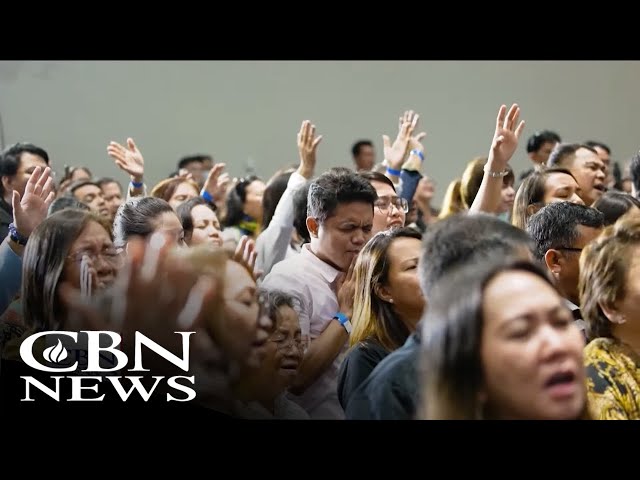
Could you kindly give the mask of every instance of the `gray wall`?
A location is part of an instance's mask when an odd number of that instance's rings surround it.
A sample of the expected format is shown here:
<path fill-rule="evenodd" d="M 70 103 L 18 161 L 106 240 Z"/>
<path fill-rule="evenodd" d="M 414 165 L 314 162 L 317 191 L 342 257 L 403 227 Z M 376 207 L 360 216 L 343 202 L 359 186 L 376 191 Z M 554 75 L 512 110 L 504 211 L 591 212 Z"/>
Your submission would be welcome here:
<path fill-rule="evenodd" d="M 232 175 L 242 175 L 248 159 L 252 159 L 258 173 L 266 178 L 283 165 L 297 161 L 296 134 L 302 119 L 311 119 L 325 137 L 319 149 L 319 171 L 337 165 L 350 166 L 350 145 L 358 138 L 373 138 L 381 161 L 383 132 L 395 138 L 398 115 L 409 107 L 421 113 L 421 128 L 428 132 L 426 170 L 438 183 L 438 202 L 450 180 L 459 175 L 469 159 L 488 152 L 499 104 L 518 102 L 527 123 L 519 150 L 511 164 L 518 171 L 528 167 L 525 148 L 526 138 L 538 129 L 549 128 L 558 131 L 565 141 L 581 141 L 593 138 L 609 143 L 615 160 L 626 160 L 640 147 L 635 116 L 640 109 L 640 62 L 427 61 L 403 62 L 376 61 L 202 62 L 11 62 L 0 62 L 0 111 L 4 124 L 5 144 L 29 140 L 47 149 L 59 176 L 65 163 L 88 166 L 95 174 L 117 176 L 127 182 L 106 154 L 107 143 L 112 139 L 123 142 L 128 135 L 134 138 L 145 156 L 148 185 L 152 185 L 174 169 L 177 159 L 186 153 L 207 152 L 229 165 Z"/>

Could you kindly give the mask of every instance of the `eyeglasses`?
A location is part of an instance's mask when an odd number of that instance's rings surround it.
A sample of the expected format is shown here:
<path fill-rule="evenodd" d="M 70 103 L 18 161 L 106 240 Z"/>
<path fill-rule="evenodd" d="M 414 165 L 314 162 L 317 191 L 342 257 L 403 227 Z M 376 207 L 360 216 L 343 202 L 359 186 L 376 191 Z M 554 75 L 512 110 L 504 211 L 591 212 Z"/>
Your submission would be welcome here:
<path fill-rule="evenodd" d="M 583 249 L 584 248 L 566 247 L 558 247 L 557 250 L 563 250 L 570 251 L 581 252 Z"/>
<path fill-rule="evenodd" d="M 124 262 L 124 257 L 114 248 L 109 248 L 97 254 L 93 251 L 85 250 L 72 253 L 67 257 L 70 260 L 80 264 L 85 256 L 94 266 L 98 261 L 99 259 L 115 268 L 120 268 Z"/>
<path fill-rule="evenodd" d="M 302 338 L 298 337 L 286 337 L 280 333 L 273 335 L 273 337 L 269 339 L 269 341 L 275 343 L 277 349 L 281 351 L 285 351 L 292 347 L 297 350 L 303 350 Z"/>
<path fill-rule="evenodd" d="M 408 211 L 408 203 L 406 199 L 400 197 L 396 197 L 382 196 L 377 199 L 374 204 L 379 210 L 380 212 L 384 214 L 388 213 L 389 208 L 392 204 L 398 210 L 407 213 Z"/>

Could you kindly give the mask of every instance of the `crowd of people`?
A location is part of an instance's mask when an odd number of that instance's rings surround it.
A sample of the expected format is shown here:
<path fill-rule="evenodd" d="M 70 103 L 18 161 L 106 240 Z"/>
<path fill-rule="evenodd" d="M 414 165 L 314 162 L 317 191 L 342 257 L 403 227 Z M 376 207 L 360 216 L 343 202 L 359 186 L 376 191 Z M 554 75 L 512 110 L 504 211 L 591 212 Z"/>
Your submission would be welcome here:
<path fill-rule="evenodd" d="M 298 159 L 267 178 L 231 178 L 224 164 L 205 154 L 184 156 L 167 178 L 152 187 L 145 183 L 145 158 L 133 139 L 109 142 L 105 151 L 122 173 L 122 178 L 96 178 L 85 166 L 66 167 L 60 180 L 53 175 L 58 165 L 42 146 L 16 142 L 0 155 L 0 390 L 3 403 L 19 405 L 25 394 L 20 378 L 32 374 L 23 357 L 25 341 L 40 332 L 117 332 L 123 340 L 118 347 L 132 363 L 140 351 L 134 335 L 141 333 L 177 358 L 184 355 L 183 332 L 191 332 L 189 364 L 181 373 L 196 393 L 186 402 L 225 418 L 274 419 L 640 419 L 640 187 L 640 153 L 622 167 L 612 160 L 610 147 L 599 141 L 564 142 L 558 133 L 545 129 L 530 136 L 525 146 L 532 165 L 519 175 L 508 164 L 522 143 L 525 128 L 518 105 L 500 106 L 487 152 L 479 152 L 447 187 L 441 209 L 434 206 L 435 183 L 428 176 L 429 160 L 416 111 L 406 111 L 399 119 L 396 138 L 383 136 L 384 158 L 379 163 L 372 140 L 358 140 L 352 147 L 353 166 L 316 171 L 323 140 L 310 120 L 303 121 L 297 135 Z M 159 355 L 146 361 L 139 385 L 171 398 L 171 383 L 158 385 L 158 375 L 176 375 L 176 364 Z M 42 365 L 54 365 L 68 355 L 42 336 L 31 347 Z M 91 372 L 91 364 L 79 362 L 69 378 Z M 52 400 L 52 390 L 31 391 L 43 404 Z M 51 378 L 38 372 L 43 385 Z"/>

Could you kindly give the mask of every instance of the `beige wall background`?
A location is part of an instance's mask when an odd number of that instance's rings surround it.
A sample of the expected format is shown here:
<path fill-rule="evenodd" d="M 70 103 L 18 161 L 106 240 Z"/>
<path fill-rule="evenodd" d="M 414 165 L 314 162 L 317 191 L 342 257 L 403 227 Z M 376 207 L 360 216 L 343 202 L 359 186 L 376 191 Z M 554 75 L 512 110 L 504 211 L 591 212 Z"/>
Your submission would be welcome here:
<path fill-rule="evenodd" d="M 128 182 L 106 154 L 106 146 L 111 139 L 123 143 L 128 135 L 133 137 L 145 156 L 147 184 L 152 185 L 174 170 L 178 159 L 188 153 L 205 152 L 226 163 L 233 176 L 242 175 L 250 163 L 264 179 L 286 164 L 297 162 L 296 134 L 303 119 L 311 119 L 325 138 L 319 148 L 318 172 L 333 166 L 351 166 L 350 145 L 357 139 L 370 137 L 375 143 L 379 161 L 382 157 L 382 134 L 396 137 L 398 116 L 406 109 L 412 108 L 421 114 L 420 128 L 428 133 L 425 143 L 427 154 L 425 170 L 438 183 L 437 196 L 438 204 L 449 181 L 460 174 L 471 157 L 488 153 L 499 104 L 518 102 L 527 125 L 512 165 L 517 172 L 529 166 L 525 148 L 526 139 L 537 130 L 547 128 L 557 131 L 565 141 L 601 140 L 611 147 L 614 160 L 625 161 L 640 148 L 637 114 L 640 109 L 640 62 L 552 61 L 109 61 L 37 62 L 0 61 L 0 107 L 6 144 L 28 140 L 48 150 L 56 173 L 61 176 L 64 164 L 88 166 L 97 176 L 108 175 Z"/>

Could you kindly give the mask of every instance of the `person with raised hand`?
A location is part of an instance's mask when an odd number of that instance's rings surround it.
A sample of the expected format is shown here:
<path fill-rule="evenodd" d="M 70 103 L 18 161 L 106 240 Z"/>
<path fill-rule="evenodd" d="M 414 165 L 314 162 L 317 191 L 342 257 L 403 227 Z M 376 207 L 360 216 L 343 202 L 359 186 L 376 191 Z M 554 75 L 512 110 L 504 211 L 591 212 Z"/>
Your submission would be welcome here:
<path fill-rule="evenodd" d="M 142 196 L 146 196 L 146 189 L 143 182 L 144 168 L 144 159 L 140 151 L 132 138 L 128 138 L 126 147 L 114 141 L 110 142 L 107 148 L 108 155 L 114 159 L 116 165 L 122 170 L 130 175 L 130 184 L 128 190 L 127 198 Z"/>
<path fill-rule="evenodd" d="M 402 166 L 405 161 L 406 154 L 414 131 L 417 125 L 419 118 L 418 114 L 411 110 L 405 112 L 403 116 L 399 118 L 399 130 L 397 136 L 392 145 L 390 139 L 387 135 L 383 135 L 384 155 L 384 163 L 386 166 L 386 175 L 391 179 L 394 184 L 398 184 L 400 180 L 401 170 Z M 419 141 L 426 136 L 426 133 L 422 133 L 417 136 Z"/>
<path fill-rule="evenodd" d="M 479 212 L 496 213 L 501 203 L 502 198 L 503 178 L 511 171 L 508 167 L 508 163 L 517 149 L 519 139 L 525 126 L 524 120 L 518 123 L 520 108 L 515 102 L 508 111 L 505 105 L 501 106 L 497 116 L 494 134 L 487 162 L 484 168 L 484 176 L 477 194 L 469 210 L 474 213 Z"/>
<path fill-rule="evenodd" d="M 264 211 L 263 230 L 256 240 L 257 268 L 268 274 L 274 265 L 288 257 L 297 254 L 301 245 L 295 241 L 294 220 L 295 216 L 293 199 L 297 191 L 301 188 L 313 177 L 316 164 L 316 154 L 318 146 L 322 140 L 322 135 L 316 136 L 316 127 L 308 120 L 304 120 L 297 135 L 297 143 L 300 161 L 298 169 L 290 174 L 287 186 L 279 200 L 271 199 L 271 192 L 275 185 L 275 181 L 270 182 L 265 191 L 263 198 Z M 266 227 L 265 222 L 268 213 L 267 202 L 277 205 Z"/>
<path fill-rule="evenodd" d="M 12 300 L 19 291 L 22 278 L 22 257 L 27 240 L 35 228 L 46 218 L 48 209 L 54 198 L 53 181 L 50 167 L 44 168 L 37 166 L 31 174 L 26 184 L 23 197 L 14 189 L 12 196 L 13 222 L 10 226 L 10 233 L 4 240 L 0 246 L 0 276 L 3 280 L 0 286 L 0 313 L 4 312 Z"/>
<path fill-rule="evenodd" d="M 227 172 L 222 173 L 227 164 L 219 163 L 212 167 L 208 174 L 200 193 L 201 197 L 205 199 L 210 204 L 214 206 L 217 210 L 223 208 L 227 189 L 230 183 L 230 178 Z"/>

